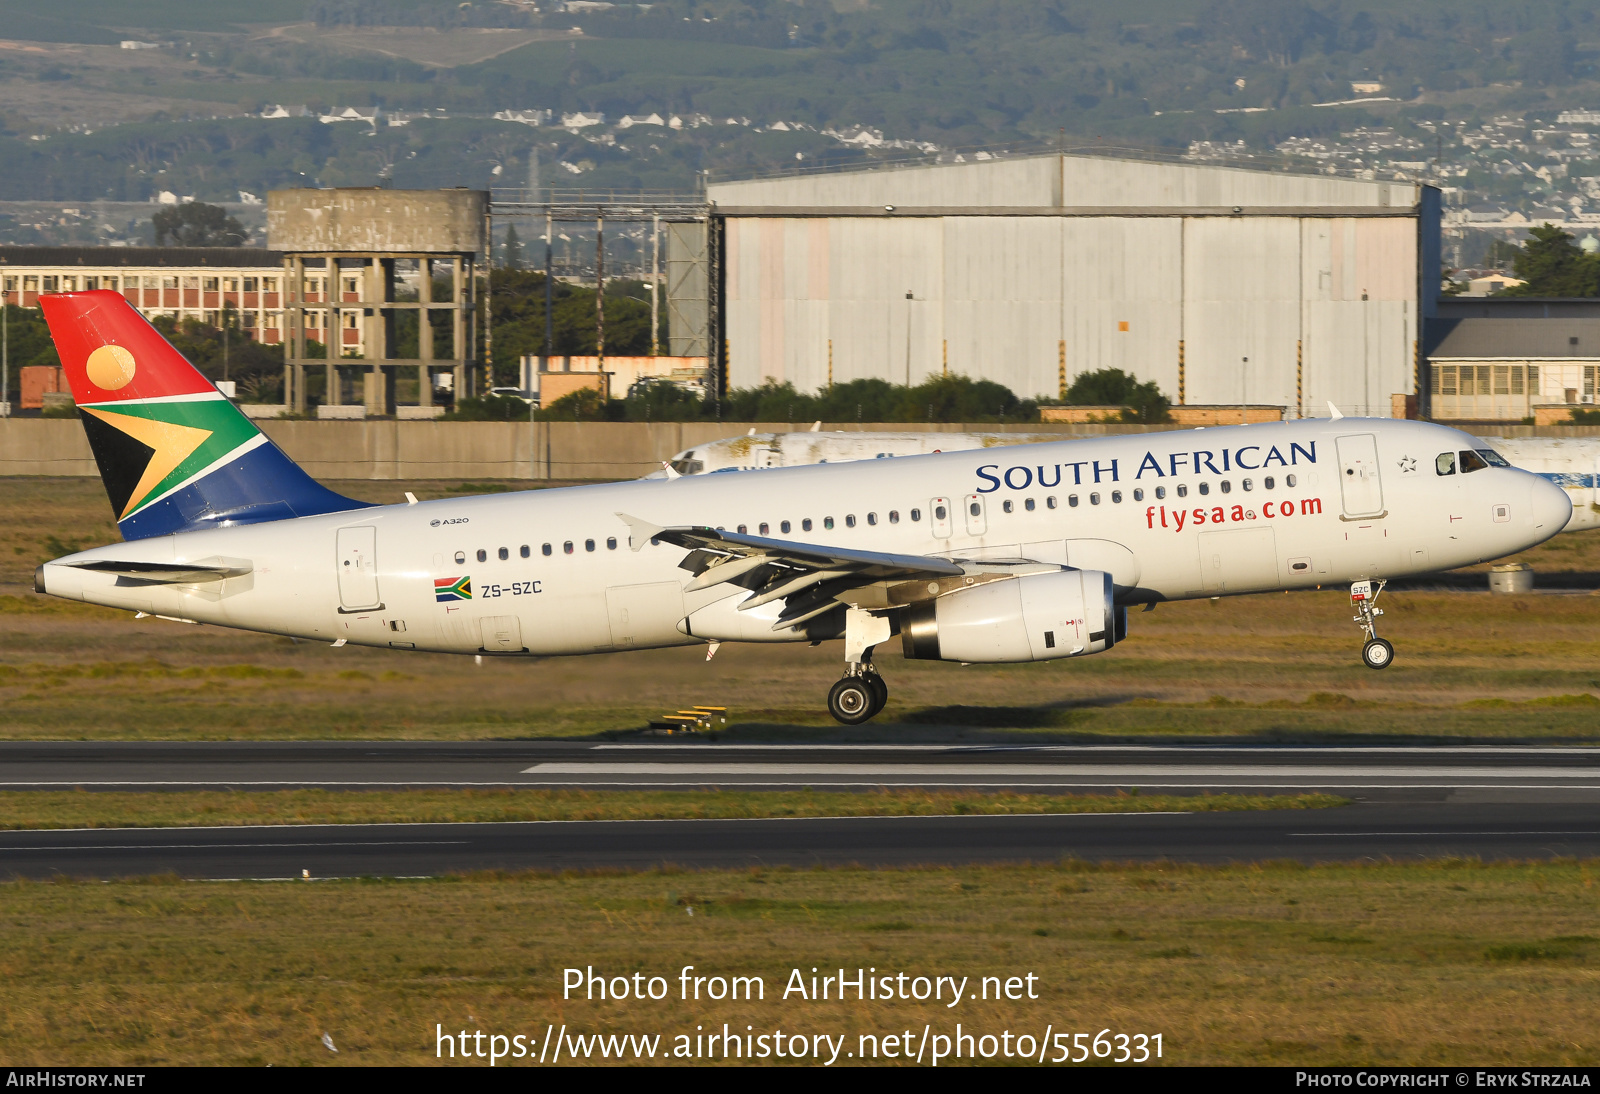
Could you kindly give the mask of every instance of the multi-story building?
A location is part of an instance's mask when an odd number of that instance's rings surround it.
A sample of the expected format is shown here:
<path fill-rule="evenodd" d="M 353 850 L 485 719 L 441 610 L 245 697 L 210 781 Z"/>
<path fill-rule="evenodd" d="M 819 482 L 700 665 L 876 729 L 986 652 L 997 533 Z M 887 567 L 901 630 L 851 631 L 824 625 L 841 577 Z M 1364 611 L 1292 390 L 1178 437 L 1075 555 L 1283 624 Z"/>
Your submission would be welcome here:
<path fill-rule="evenodd" d="M 6 303 L 34 308 L 41 293 L 94 289 L 119 291 L 149 319 L 164 315 L 219 326 L 226 308 L 240 331 L 268 345 L 284 342 L 288 325 L 285 316 L 285 256 L 281 251 L 240 247 L 62 247 L 0 246 L 0 281 Z M 361 351 L 363 328 L 359 311 L 337 312 L 333 322 L 343 327 L 340 343 L 344 352 Z M 325 268 L 306 270 L 303 300 L 307 305 L 330 302 Z M 307 308 L 302 319 L 310 339 L 327 343 L 319 333 L 329 321 L 330 311 Z M 335 301 L 360 299 L 355 277 L 347 277 L 348 286 L 332 286 Z"/>

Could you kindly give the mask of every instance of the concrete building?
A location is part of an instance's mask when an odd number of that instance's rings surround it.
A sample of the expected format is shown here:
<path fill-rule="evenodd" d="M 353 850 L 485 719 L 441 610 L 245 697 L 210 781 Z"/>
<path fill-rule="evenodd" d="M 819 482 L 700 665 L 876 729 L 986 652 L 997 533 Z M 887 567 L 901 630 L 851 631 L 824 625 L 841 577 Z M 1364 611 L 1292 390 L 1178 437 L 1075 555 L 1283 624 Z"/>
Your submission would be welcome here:
<path fill-rule="evenodd" d="M 911 384 L 947 372 L 994 380 L 1025 396 L 1058 394 L 1080 372 L 1116 367 L 1158 384 L 1176 404 L 1281 404 L 1290 416 L 1326 413 L 1329 400 L 1348 413 L 1388 416 L 1393 394 L 1417 395 L 1419 329 L 1433 310 L 1439 282 L 1439 191 L 1428 186 L 1081 155 L 1047 155 L 962 164 L 892 168 L 717 183 L 709 186 L 720 287 L 712 288 L 730 387 L 786 381 L 805 391 L 867 376 Z"/>
<path fill-rule="evenodd" d="M 0 246 L 0 281 L 6 303 L 34 308 L 41 293 L 105 288 L 120 292 L 148 318 L 164 315 L 219 326 L 224 306 L 231 310 L 244 334 L 268 344 L 283 341 L 283 255 L 276 251 L 255 248 L 89 247 Z"/>

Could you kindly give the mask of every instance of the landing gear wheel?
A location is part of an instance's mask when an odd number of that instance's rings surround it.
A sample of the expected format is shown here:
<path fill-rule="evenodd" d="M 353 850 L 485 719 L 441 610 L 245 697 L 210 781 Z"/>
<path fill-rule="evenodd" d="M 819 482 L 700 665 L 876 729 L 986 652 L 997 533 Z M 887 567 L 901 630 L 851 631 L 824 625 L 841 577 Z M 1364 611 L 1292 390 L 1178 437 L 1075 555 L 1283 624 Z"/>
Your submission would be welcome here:
<path fill-rule="evenodd" d="M 1376 670 L 1384 669 L 1391 664 L 1394 656 L 1394 648 L 1390 642 L 1381 638 L 1373 638 L 1364 645 L 1362 652 L 1362 660 L 1367 667 Z"/>
<path fill-rule="evenodd" d="M 874 699 L 870 717 L 874 717 L 881 712 L 887 702 L 889 695 L 889 690 L 885 681 L 875 672 L 866 677 L 874 695 Z"/>
<path fill-rule="evenodd" d="M 862 676 L 852 676 L 840 679 L 830 690 L 828 700 L 830 714 L 840 723 L 848 725 L 860 724 L 871 718 L 877 711 L 877 692 Z"/>

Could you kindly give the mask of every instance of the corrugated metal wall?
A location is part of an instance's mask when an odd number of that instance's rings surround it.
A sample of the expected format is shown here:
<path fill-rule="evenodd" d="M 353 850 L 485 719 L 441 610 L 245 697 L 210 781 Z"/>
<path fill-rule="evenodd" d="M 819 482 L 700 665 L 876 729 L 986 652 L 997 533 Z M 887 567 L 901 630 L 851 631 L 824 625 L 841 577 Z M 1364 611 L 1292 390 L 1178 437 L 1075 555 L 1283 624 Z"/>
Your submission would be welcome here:
<path fill-rule="evenodd" d="M 1183 394 L 1187 403 L 1268 403 L 1322 415 L 1330 399 L 1346 413 L 1388 415 L 1392 393 L 1411 393 L 1417 321 L 1419 219 L 1415 216 L 1272 215 L 762 216 L 732 214 L 726 218 L 726 308 L 730 385 L 743 388 L 771 380 L 814 391 L 833 383 L 868 377 L 915 383 L 944 370 L 994 380 L 1025 396 L 1057 394 L 1063 359 L 1067 375 L 1115 367 L 1156 383 L 1178 401 L 1180 341 L 1185 359 Z M 1118 169 L 1129 193 L 1149 203 L 1164 193 L 1185 209 L 1252 194 L 1252 204 L 1384 208 L 1398 188 L 1415 201 L 1415 187 L 1111 161 L 1073 161 L 1099 194 Z M 772 210 L 779 195 L 755 192 L 768 185 L 810 208 L 860 200 L 855 188 L 883 183 L 867 176 L 821 176 L 738 185 L 738 200 Z M 917 186 L 929 205 L 954 204 L 977 175 L 936 167 L 922 171 L 938 177 Z M 1003 185 L 1045 193 L 1040 166 L 1059 167 L 1052 158 L 985 165 Z M 713 195 L 726 208 L 730 186 Z M 816 189 L 794 195 L 801 182 Z"/>

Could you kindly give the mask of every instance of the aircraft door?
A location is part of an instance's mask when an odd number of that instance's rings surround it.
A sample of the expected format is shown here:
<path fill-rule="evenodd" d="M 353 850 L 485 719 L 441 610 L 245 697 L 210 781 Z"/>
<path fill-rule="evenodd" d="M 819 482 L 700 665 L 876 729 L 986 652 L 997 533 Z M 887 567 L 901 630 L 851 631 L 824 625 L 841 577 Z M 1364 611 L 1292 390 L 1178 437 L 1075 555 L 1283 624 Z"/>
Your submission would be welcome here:
<path fill-rule="evenodd" d="M 482 651 L 492 653 L 519 653 L 524 651 L 520 628 L 520 620 L 515 616 L 490 616 L 482 619 L 481 624 Z"/>
<path fill-rule="evenodd" d="M 952 534 L 951 499 L 941 497 L 931 499 L 929 506 L 930 527 L 935 538 L 942 539 L 949 539 Z"/>
<path fill-rule="evenodd" d="M 1276 588 L 1280 583 L 1274 530 L 1271 526 L 1200 533 L 1198 537 L 1203 588 L 1206 593 L 1240 592 Z"/>
<path fill-rule="evenodd" d="M 986 515 L 985 500 L 982 494 L 973 493 L 964 496 L 962 504 L 964 512 L 967 533 L 972 536 L 982 536 L 986 534 Z"/>
<path fill-rule="evenodd" d="M 341 613 L 381 609 L 375 553 L 376 528 L 372 526 L 339 528 L 336 539 L 337 565 Z"/>
<path fill-rule="evenodd" d="M 1349 518 L 1375 517 L 1385 515 L 1375 436 L 1370 434 L 1340 436 L 1336 440 L 1344 517 Z"/>

